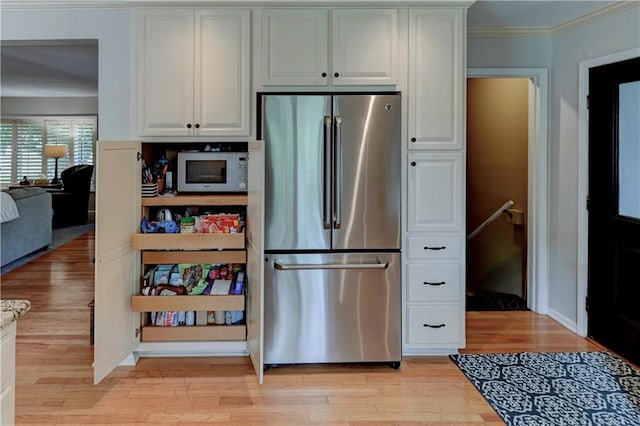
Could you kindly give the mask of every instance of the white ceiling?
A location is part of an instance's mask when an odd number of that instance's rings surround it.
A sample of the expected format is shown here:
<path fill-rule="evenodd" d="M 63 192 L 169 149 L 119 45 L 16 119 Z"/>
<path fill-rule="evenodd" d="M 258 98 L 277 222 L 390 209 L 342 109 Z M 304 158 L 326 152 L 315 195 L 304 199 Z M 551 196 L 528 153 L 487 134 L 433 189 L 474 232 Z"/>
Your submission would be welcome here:
<path fill-rule="evenodd" d="M 57 97 L 98 96 L 98 68 L 97 41 L 75 41 L 71 42 L 51 41 L 13 43 L 3 42 L 0 51 L 0 64 L 1 74 L 0 95 L 4 97 Z M 519 1 L 479 0 L 468 9 L 468 25 L 469 29 L 486 28 L 535 29 L 551 29 L 616 3 L 612 1 Z"/>

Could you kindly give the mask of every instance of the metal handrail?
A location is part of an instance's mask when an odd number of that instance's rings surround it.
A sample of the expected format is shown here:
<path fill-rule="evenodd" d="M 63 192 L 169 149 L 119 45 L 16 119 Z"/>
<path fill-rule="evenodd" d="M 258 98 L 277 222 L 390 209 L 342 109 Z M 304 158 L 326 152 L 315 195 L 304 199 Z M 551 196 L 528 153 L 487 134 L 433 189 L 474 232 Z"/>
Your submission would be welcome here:
<path fill-rule="evenodd" d="M 497 219 L 501 214 L 514 205 L 514 201 L 510 200 L 506 202 L 488 218 L 481 224 L 472 232 L 467 236 L 467 240 L 471 240 L 473 238 L 491 223 Z"/>

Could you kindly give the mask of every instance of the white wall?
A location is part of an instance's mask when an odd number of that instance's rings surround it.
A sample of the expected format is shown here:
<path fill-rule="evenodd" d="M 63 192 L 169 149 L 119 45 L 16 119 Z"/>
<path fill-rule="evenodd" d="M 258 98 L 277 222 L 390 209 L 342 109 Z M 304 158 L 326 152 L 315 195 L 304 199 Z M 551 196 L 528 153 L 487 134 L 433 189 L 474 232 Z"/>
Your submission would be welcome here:
<path fill-rule="evenodd" d="M 513 37 L 468 37 L 468 68 L 488 67 L 527 68 L 550 68 L 549 120 L 549 236 L 550 240 L 549 267 L 549 313 L 574 330 L 577 319 L 577 238 L 578 208 L 584 208 L 584 200 L 578 201 L 578 63 L 585 60 L 629 49 L 640 46 L 640 6 L 628 9 L 585 25 L 549 36 Z"/>
<path fill-rule="evenodd" d="M 41 115 L 98 115 L 98 97 L 2 97 L 0 101 L 1 109 L 3 117 L 10 116 Z"/>
<path fill-rule="evenodd" d="M 130 102 L 131 76 L 130 43 L 131 43 L 129 9 L 106 9 L 94 8 L 81 10 L 68 9 L 46 10 L 3 10 L 1 16 L 1 40 L 91 39 L 98 39 L 98 70 L 99 76 L 98 99 L 98 139 L 129 139 L 131 126 L 130 120 L 131 114 Z"/>
<path fill-rule="evenodd" d="M 549 303 L 550 309 L 565 317 L 568 321 L 577 322 L 577 215 L 578 209 L 584 209 L 586 200 L 577 200 L 578 184 L 578 68 L 580 62 L 640 46 L 640 5 L 580 27 L 554 35 L 552 42 L 552 56 L 550 110 L 549 178 L 550 186 L 550 280 Z"/>

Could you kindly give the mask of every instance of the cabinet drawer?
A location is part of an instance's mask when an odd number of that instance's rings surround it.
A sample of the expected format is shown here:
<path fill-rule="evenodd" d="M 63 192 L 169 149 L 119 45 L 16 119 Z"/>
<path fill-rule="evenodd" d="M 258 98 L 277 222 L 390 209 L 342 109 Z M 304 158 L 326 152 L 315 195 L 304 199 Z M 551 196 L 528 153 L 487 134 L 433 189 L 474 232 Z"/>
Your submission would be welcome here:
<path fill-rule="evenodd" d="M 408 237 L 408 259 L 461 259 L 463 246 L 462 243 L 462 235 L 445 234 L 423 237 Z"/>
<path fill-rule="evenodd" d="M 408 265 L 408 302 L 414 302 L 445 301 L 460 302 L 462 297 L 461 288 L 461 263 L 434 263 L 432 264 L 412 264 Z"/>
<path fill-rule="evenodd" d="M 461 311 L 462 305 L 448 305 L 446 306 L 409 306 L 407 314 L 408 336 L 408 344 L 450 344 L 454 346 L 459 345 L 462 339 L 463 327 L 463 316 Z"/>

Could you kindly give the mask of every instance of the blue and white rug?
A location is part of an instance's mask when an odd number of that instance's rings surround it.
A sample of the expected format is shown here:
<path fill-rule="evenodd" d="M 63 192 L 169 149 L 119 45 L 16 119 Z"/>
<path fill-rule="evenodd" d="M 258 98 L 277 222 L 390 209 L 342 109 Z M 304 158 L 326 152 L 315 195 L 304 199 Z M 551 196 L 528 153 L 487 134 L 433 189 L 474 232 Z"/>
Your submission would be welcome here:
<path fill-rule="evenodd" d="M 532 353 L 520 353 L 451 355 L 452 359 L 506 423 L 513 426 L 530 425 L 542 426 L 573 425 L 640 426 L 640 371 L 607 352 L 584 352 Z"/>

